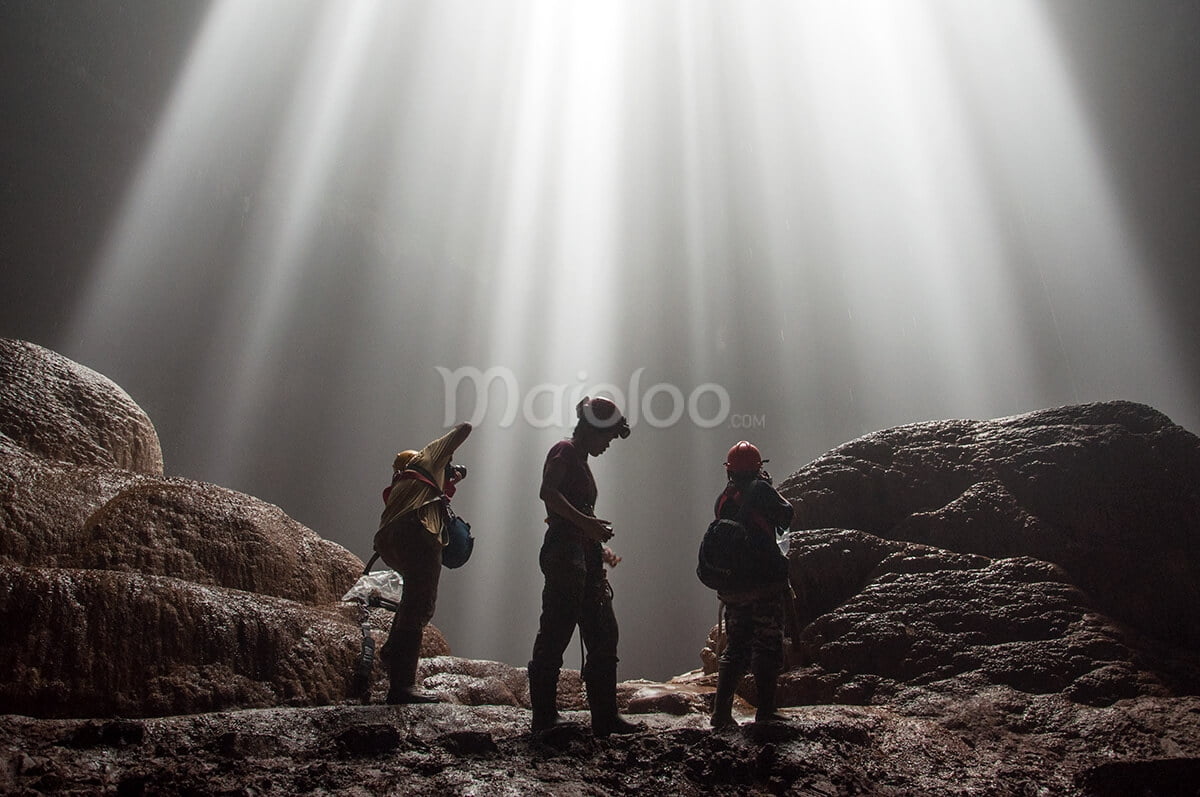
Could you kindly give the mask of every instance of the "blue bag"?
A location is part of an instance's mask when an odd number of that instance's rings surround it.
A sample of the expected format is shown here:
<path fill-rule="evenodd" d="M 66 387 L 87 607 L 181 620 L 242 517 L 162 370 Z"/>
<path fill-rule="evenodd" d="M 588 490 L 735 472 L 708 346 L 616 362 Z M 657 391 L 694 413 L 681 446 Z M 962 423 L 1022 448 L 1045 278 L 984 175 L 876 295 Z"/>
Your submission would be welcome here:
<path fill-rule="evenodd" d="M 442 550 L 442 563 L 445 567 L 453 569 L 463 566 L 469 559 L 473 550 L 474 541 L 469 523 L 456 515 L 447 504 L 445 508 L 446 514 L 444 529 L 447 543 Z"/>

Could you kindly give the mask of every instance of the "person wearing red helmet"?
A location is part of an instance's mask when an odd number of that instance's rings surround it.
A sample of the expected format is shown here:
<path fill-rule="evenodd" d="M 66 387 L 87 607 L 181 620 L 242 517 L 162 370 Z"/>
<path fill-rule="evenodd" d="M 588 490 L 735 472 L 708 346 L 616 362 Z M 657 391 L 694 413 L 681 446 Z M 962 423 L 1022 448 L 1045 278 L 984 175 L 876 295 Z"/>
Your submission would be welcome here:
<path fill-rule="evenodd" d="M 532 710 L 531 729 L 539 733 L 557 725 L 557 684 L 565 650 L 577 625 L 587 654 L 581 673 L 585 684 L 593 732 L 597 736 L 638 732 L 644 726 L 624 720 L 617 711 L 616 683 L 618 628 L 612 605 L 612 592 L 603 565 L 615 566 L 619 560 L 605 544 L 613 535 L 611 524 L 593 515 L 598 491 L 587 458 L 603 454 L 615 438 L 628 438 L 631 429 L 614 402 L 604 397 L 585 398 L 576 406 L 577 422 L 571 438 L 556 443 L 547 454 L 539 493 L 548 513 L 547 528 L 538 561 L 545 578 L 539 627 L 528 666 Z"/>
<path fill-rule="evenodd" d="M 758 696 L 755 722 L 777 721 L 775 698 L 777 677 L 783 663 L 783 638 L 784 602 L 789 592 L 786 558 L 779 552 L 776 534 L 790 525 L 794 508 L 774 489 L 759 449 L 748 441 L 739 441 L 728 452 L 725 464 L 728 482 L 716 502 L 714 511 L 717 518 L 735 520 L 746 529 L 751 545 L 763 553 L 762 560 L 769 564 L 757 581 L 718 595 L 725 606 L 727 644 L 719 660 L 718 682 L 710 724 L 718 730 L 736 725 L 731 713 L 736 687 L 749 666 L 753 671 Z"/>

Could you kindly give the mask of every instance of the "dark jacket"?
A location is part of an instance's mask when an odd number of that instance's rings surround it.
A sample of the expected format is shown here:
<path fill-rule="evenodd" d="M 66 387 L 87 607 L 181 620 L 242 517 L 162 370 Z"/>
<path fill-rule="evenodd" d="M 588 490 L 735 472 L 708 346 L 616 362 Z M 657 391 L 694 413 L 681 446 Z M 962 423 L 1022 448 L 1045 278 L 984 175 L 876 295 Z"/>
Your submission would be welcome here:
<path fill-rule="evenodd" d="M 746 590 L 754 591 L 760 588 L 775 587 L 788 581 L 788 570 L 787 561 L 778 548 L 777 535 L 780 531 L 786 530 L 792 519 L 794 508 L 765 479 L 752 479 L 746 481 L 736 482 L 731 480 L 716 500 L 714 511 L 717 518 L 738 521 L 747 531 L 751 546 L 761 557 L 755 559 L 762 562 L 762 574 L 760 583 L 744 585 Z"/>

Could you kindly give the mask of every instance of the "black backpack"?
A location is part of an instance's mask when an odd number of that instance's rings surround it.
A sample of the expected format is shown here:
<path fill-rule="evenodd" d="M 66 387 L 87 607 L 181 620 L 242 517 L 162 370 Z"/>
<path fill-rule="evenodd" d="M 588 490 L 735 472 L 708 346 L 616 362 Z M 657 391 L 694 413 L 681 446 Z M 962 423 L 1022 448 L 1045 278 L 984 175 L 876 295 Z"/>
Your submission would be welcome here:
<path fill-rule="evenodd" d="M 717 518 L 708 527 L 701 541 L 698 556 L 697 576 L 704 585 L 719 592 L 731 592 L 788 581 L 787 560 L 774 543 L 764 545 L 761 539 L 757 545 L 742 522 L 728 518 Z M 740 502 L 740 494 L 734 494 L 733 499 Z"/>
<path fill-rule="evenodd" d="M 727 519 L 716 519 L 710 524 L 701 541 L 698 558 L 697 576 L 705 586 L 718 591 L 731 591 L 744 581 L 744 573 L 748 568 L 745 559 L 749 548 L 746 529 L 740 522 Z"/>

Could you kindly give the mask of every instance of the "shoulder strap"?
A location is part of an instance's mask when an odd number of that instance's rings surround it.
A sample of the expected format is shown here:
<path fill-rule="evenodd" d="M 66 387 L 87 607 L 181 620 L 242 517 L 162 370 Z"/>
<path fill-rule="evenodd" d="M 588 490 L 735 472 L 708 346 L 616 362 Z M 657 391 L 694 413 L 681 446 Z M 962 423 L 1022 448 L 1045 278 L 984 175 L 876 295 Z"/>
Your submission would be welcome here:
<path fill-rule="evenodd" d="M 738 505 L 737 520 L 747 527 L 752 524 L 766 531 L 773 531 L 773 527 L 769 520 L 763 516 L 759 508 L 751 505 L 753 503 L 746 500 L 746 493 L 750 493 L 757 484 L 757 480 L 750 484 L 745 492 L 738 489 L 735 495 Z"/>
<path fill-rule="evenodd" d="M 440 495 L 444 492 L 438 486 L 432 476 L 426 471 L 418 466 L 410 465 L 405 468 L 398 477 L 398 480 L 410 479 L 420 481 L 433 489 Z"/>
<path fill-rule="evenodd" d="M 724 510 L 727 502 L 732 499 L 737 506 L 740 514 L 742 499 L 742 495 L 740 489 L 731 486 L 724 490 L 718 500 L 717 513 L 718 520 L 724 516 Z"/>

